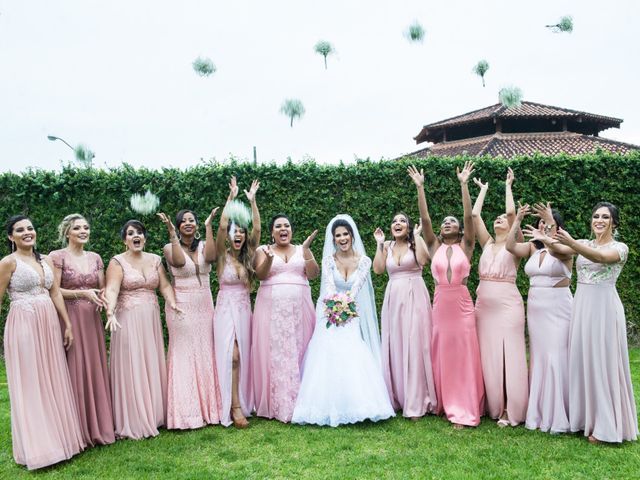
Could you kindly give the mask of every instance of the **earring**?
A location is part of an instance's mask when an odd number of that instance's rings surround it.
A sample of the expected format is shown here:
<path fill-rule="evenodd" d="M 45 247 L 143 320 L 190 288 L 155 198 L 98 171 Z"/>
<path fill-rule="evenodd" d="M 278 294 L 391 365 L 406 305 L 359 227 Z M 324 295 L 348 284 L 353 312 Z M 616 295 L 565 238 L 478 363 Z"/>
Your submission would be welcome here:
<path fill-rule="evenodd" d="M 275 243 L 275 239 L 272 235 L 271 237 L 271 243 L 274 244 Z"/>
<path fill-rule="evenodd" d="M 199 231 L 198 230 L 194 236 L 195 239 L 198 240 L 201 238 L 201 235 Z"/>
<path fill-rule="evenodd" d="M 17 248 L 15 242 L 13 241 L 11 241 L 11 251 L 12 253 L 16 251 Z"/>

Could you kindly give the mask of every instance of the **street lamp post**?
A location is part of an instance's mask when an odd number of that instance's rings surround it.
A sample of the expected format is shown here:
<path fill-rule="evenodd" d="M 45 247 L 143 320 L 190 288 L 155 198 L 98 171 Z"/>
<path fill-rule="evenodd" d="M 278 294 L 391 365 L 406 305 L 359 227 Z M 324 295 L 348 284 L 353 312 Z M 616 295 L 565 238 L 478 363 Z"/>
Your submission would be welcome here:
<path fill-rule="evenodd" d="M 69 147 L 72 151 L 73 150 L 77 160 L 79 161 L 91 163 L 91 162 L 95 156 L 94 152 L 86 147 L 79 145 L 75 148 L 62 138 L 55 136 L 51 135 L 47 135 L 48 140 L 53 141 L 59 140 Z"/>

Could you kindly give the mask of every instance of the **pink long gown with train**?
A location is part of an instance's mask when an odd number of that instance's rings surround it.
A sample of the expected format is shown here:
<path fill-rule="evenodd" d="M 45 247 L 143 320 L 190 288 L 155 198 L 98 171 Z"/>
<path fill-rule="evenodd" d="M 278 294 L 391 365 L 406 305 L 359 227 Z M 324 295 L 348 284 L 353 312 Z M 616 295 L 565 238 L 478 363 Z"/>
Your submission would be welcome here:
<path fill-rule="evenodd" d="M 479 263 L 479 272 L 480 280 L 477 290 L 476 304 L 475 308 L 484 382 L 486 391 L 487 413 L 491 418 L 498 419 L 506 412 L 510 425 L 515 426 L 525 421 L 528 401 L 528 377 L 524 329 L 525 325 L 524 304 L 516 284 L 517 260 L 503 245 L 495 253 L 493 242 L 489 241 L 484 247 Z"/>
<path fill-rule="evenodd" d="M 432 357 L 436 390 L 439 401 L 438 413 L 445 413 L 451 423 L 477 427 L 484 412 L 484 388 L 474 308 L 467 286 L 463 283 L 469 275 L 470 269 L 469 261 L 459 244 L 448 245 L 442 244 L 438 249 L 432 260 L 431 267 L 432 274 L 437 283 L 434 294 L 433 318 Z"/>
<path fill-rule="evenodd" d="M 222 273 L 219 278 L 219 286 L 214 331 L 215 347 L 222 402 L 222 408 L 221 413 L 224 424 L 231 423 L 230 411 L 232 400 L 233 345 L 237 341 L 240 360 L 239 365 L 239 381 L 238 390 L 241 408 L 244 415 L 249 416 L 253 409 L 253 388 L 251 374 L 251 325 L 252 317 L 250 295 L 245 269 L 240 276 L 228 253 Z"/>
<path fill-rule="evenodd" d="M 29 470 L 45 467 L 68 459 L 85 448 L 83 439 L 63 345 L 63 337 L 57 312 L 48 292 L 54 281 L 53 273 L 46 262 L 42 261 L 44 277 L 27 263 L 15 256 L 16 266 L 9 283 L 8 291 L 11 302 L 4 333 L 4 348 L 11 412 L 11 429 L 14 458 L 17 464 L 25 465 Z"/>
<path fill-rule="evenodd" d="M 137 439 L 159 435 L 158 427 L 165 425 L 166 411 L 166 369 L 160 311 L 156 293 L 159 282 L 158 268 L 161 263 L 160 257 L 154 254 L 144 253 L 153 257 L 154 268 L 146 276 L 129 264 L 123 254 L 117 255 L 112 259 L 122 267 L 123 275 L 115 315 L 121 327 L 111 333 L 110 370 L 115 431 L 117 437 Z"/>
<path fill-rule="evenodd" d="M 222 404 L 214 349 L 214 306 L 210 284 L 211 265 L 204 260 L 204 250 L 205 242 L 199 242 L 196 252 L 196 264 L 189 255 L 185 254 L 185 263 L 181 268 L 170 267 L 172 273 L 176 303 L 183 313 L 178 317 L 172 309 L 166 309 L 166 318 L 169 336 L 169 343 L 167 355 L 167 429 L 196 429 L 208 424 L 220 424 Z"/>
<path fill-rule="evenodd" d="M 301 246 L 296 246 L 295 252 L 287 263 L 275 254 L 268 278 L 262 281 L 257 293 L 252 328 L 252 351 L 251 356 L 255 401 L 255 409 L 258 416 L 277 419 L 283 422 L 289 422 L 292 417 L 300 384 L 304 355 L 315 326 L 315 310 L 312 302 L 310 288 L 305 272 L 305 264 Z"/>
<path fill-rule="evenodd" d="M 389 277 L 381 313 L 381 327 L 383 375 L 394 409 L 402 409 L 403 417 L 418 417 L 437 410 L 437 398 L 431 361 L 432 315 L 430 297 L 422 276 L 422 267 L 416 263 L 413 252 L 409 248 L 398 264 L 393 256 L 394 241 L 387 248 L 386 267 Z"/>

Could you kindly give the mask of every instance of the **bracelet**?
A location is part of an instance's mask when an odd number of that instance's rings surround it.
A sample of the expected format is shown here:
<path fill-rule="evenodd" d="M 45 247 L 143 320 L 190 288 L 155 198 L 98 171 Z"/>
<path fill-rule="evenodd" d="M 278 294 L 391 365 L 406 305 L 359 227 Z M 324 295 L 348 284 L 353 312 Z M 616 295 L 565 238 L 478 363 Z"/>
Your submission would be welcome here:
<path fill-rule="evenodd" d="M 556 224 L 546 224 L 544 228 L 545 232 L 545 233 L 549 233 L 555 225 Z"/>

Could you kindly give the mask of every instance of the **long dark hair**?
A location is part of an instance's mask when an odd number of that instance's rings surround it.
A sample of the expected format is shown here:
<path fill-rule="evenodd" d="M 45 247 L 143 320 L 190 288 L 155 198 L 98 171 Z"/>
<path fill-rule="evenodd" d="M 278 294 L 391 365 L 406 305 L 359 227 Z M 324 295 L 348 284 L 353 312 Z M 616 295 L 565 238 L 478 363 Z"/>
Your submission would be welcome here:
<path fill-rule="evenodd" d="M 565 226 L 562 215 L 560 213 L 557 209 L 553 208 L 552 211 L 552 215 L 557 229 L 563 228 L 564 230 Z M 538 240 L 534 240 L 532 243 L 534 244 L 535 248 L 539 250 L 544 248 L 544 244 Z M 534 228 L 538 228 L 540 223 L 542 220 L 539 216 L 534 223 Z"/>
<path fill-rule="evenodd" d="M 180 226 L 184 221 L 184 215 L 188 213 L 192 214 L 195 220 L 196 226 L 198 225 L 198 218 L 195 212 L 189 209 L 184 209 L 179 211 L 176 215 L 175 224 L 176 229 L 179 233 Z M 196 251 L 200 242 L 200 239 L 194 236 L 191 243 L 188 247 L 189 247 L 189 251 L 194 252 Z"/>
<path fill-rule="evenodd" d="M 331 232 L 332 230 L 332 236 L 335 236 L 335 231 L 336 231 L 338 227 L 343 227 L 347 230 L 351 237 L 353 242 L 354 233 L 352 227 L 352 225 L 347 221 L 343 219 L 337 219 L 332 225 Z"/>
<path fill-rule="evenodd" d="M 400 211 L 394 215 L 394 219 L 398 215 L 404 216 L 407 221 L 407 241 L 412 252 L 414 257 L 415 262 L 418 263 L 417 260 L 415 243 L 415 239 L 413 231 L 414 226 L 409 216 L 405 213 Z M 393 232 L 391 232 L 392 237 L 393 239 Z"/>
<path fill-rule="evenodd" d="M 32 220 L 28 217 L 24 215 L 14 215 L 7 220 L 6 225 L 6 231 L 8 236 L 13 234 L 14 225 L 19 222 L 24 220 L 28 220 L 33 224 Z M 41 255 L 34 246 L 33 253 L 37 262 L 41 263 Z M 13 253 L 14 249 L 14 242 L 7 239 L 7 243 L 10 253 Z"/>
<path fill-rule="evenodd" d="M 237 226 L 236 224 L 235 228 L 242 228 L 245 233 L 245 240 L 239 252 L 238 259 L 241 264 L 247 272 L 247 279 L 248 287 L 251 288 L 256 279 L 256 275 L 253 263 L 255 252 L 258 246 L 256 241 L 254 241 L 253 236 L 249 233 L 247 228 Z M 219 277 L 224 269 L 224 264 L 226 261 L 226 255 L 218 262 L 219 268 L 218 273 Z M 233 241 L 229 235 L 232 224 L 230 222 L 227 226 L 227 239 L 231 242 Z M 230 251 L 230 247 L 227 251 Z"/>
<path fill-rule="evenodd" d="M 601 201 L 594 206 L 592 210 L 592 217 L 599 208 L 604 207 L 608 209 L 610 213 L 613 226 L 613 229 L 617 229 L 620 223 L 619 210 L 617 206 L 609 202 Z"/>

